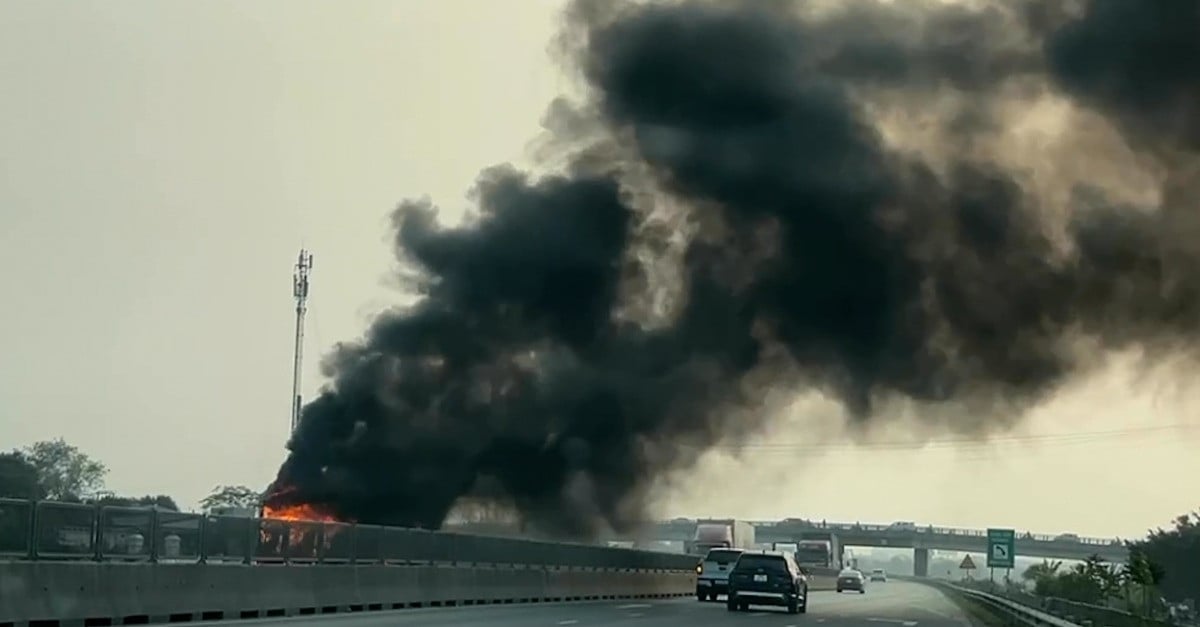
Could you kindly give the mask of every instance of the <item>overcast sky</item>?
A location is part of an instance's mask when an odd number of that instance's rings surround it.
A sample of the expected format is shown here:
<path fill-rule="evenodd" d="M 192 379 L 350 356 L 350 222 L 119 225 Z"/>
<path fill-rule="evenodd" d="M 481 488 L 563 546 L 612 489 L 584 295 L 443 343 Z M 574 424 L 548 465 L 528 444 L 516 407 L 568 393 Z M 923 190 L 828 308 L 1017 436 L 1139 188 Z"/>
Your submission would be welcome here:
<path fill-rule="evenodd" d="M 123 494 L 167 493 L 191 507 L 216 484 L 266 485 L 282 460 L 289 419 L 292 335 L 291 267 L 301 243 L 315 252 L 304 386 L 308 397 L 319 387 L 318 358 L 335 340 L 355 338 L 375 311 L 404 297 L 388 285 L 387 213 L 403 198 L 428 195 L 454 215 L 479 168 L 525 158 L 545 106 L 565 85 L 547 52 L 561 2 L 468 0 L 317 2 L 286 0 L 178 2 L 8 0 L 0 5 L 0 320 L 0 445 L 6 448 L 60 436 L 109 465 L 108 488 Z M 836 407 L 807 398 L 739 459 L 717 450 L 664 501 L 664 515 L 729 515 L 989 526 L 1110 536 L 1139 534 L 1199 505 L 1184 479 L 1200 475 L 1200 423 L 1194 418 L 1199 397 L 1172 379 L 1118 361 L 1107 372 L 1064 393 L 993 444 L 956 445 L 940 434 L 924 450 L 897 443 L 912 439 L 905 424 L 875 435 L 876 444 L 855 448 L 827 427 L 838 424 Z"/>

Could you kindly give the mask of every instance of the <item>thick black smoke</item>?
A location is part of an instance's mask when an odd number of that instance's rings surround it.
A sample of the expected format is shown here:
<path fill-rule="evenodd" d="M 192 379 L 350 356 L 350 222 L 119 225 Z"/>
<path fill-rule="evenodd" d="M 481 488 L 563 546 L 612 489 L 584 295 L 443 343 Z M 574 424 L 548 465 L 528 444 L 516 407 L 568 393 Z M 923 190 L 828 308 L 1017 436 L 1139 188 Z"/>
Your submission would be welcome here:
<path fill-rule="evenodd" d="M 966 429 L 1038 402 L 1109 350 L 1140 346 L 1152 354 L 1194 347 L 1200 313 L 1197 240 L 1186 237 L 1199 221 L 1189 170 L 1200 150 L 1200 0 L 998 1 L 981 9 L 926 0 L 768 3 L 756 0 L 627 4 L 605 1 L 571 5 L 560 42 L 588 88 L 583 102 L 555 106 L 550 124 L 560 145 L 576 149 L 564 173 L 539 178 L 505 167 L 485 171 L 476 190 L 478 218 L 462 228 L 441 228 L 427 202 L 405 202 L 394 214 L 397 256 L 425 297 L 414 306 L 381 314 L 361 341 L 339 346 L 325 363 L 332 382 L 306 409 L 276 486 L 295 487 L 290 496 L 362 521 L 438 527 L 454 504 L 467 494 L 503 500 L 544 530 L 583 536 L 640 519 L 655 481 L 694 462 L 703 449 L 762 426 L 766 412 L 755 411 L 767 388 L 822 392 L 840 399 L 855 420 L 869 421 L 885 401 L 905 400 L 920 407 L 958 407 Z M 1155 203 L 1116 202 L 1107 180 L 1083 180 L 1059 207 L 1035 190 L 1036 166 L 1014 167 L 998 147 L 1011 115 L 1041 98 L 1067 99 L 1085 137 L 1106 124 L 1123 139 L 1111 154 L 1079 151 L 1081 164 L 1142 164 L 1162 180 Z M 897 132 L 936 138 L 919 149 L 893 138 Z"/>

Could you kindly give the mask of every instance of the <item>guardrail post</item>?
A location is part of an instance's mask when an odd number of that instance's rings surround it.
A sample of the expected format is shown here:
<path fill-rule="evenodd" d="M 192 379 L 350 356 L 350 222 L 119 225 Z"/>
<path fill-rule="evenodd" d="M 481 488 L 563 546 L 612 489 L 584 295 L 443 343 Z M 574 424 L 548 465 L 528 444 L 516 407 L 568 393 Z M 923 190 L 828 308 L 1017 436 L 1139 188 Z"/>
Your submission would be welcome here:
<path fill-rule="evenodd" d="M 149 561 L 152 563 L 157 563 L 159 555 L 159 543 L 160 539 L 159 532 L 159 511 L 157 505 L 151 510 L 150 533 L 150 548 Z"/>
<path fill-rule="evenodd" d="M 30 509 L 29 520 L 29 527 L 28 531 L 29 537 L 27 548 L 30 560 L 38 560 L 38 527 L 40 523 L 38 501 L 32 501 Z"/>
<path fill-rule="evenodd" d="M 98 562 L 103 560 L 102 542 L 104 529 L 103 524 L 102 508 L 100 503 L 94 504 L 92 530 L 93 552 L 94 560 Z"/>
<path fill-rule="evenodd" d="M 258 542 L 258 537 L 261 532 L 262 518 L 247 518 L 246 542 L 244 550 L 243 563 L 252 565 Z"/>
<path fill-rule="evenodd" d="M 203 514 L 199 519 L 198 531 L 199 535 L 197 547 L 198 559 L 198 563 L 203 564 L 207 564 L 207 534 L 208 514 Z"/>

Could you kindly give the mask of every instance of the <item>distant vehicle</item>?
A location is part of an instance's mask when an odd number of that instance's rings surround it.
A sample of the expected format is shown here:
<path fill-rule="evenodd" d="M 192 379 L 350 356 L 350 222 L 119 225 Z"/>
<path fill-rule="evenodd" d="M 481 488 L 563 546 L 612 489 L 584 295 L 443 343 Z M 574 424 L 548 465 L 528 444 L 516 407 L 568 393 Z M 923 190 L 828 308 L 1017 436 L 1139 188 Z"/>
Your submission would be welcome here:
<path fill-rule="evenodd" d="M 873 569 L 869 578 L 870 582 L 887 582 L 887 575 L 884 569 Z"/>
<path fill-rule="evenodd" d="M 789 614 L 806 613 L 807 606 L 808 579 L 804 571 L 789 555 L 776 551 L 747 551 L 740 556 L 733 569 L 729 582 L 726 606 L 728 611 L 747 611 L 751 605 L 784 606 Z"/>
<path fill-rule="evenodd" d="M 832 542 L 825 540 L 803 540 L 796 543 L 795 559 L 799 565 L 807 567 L 830 568 L 835 567 L 835 558 Z"/>
<path fill-rule="evenodd" d="M 697 566 L 697 574 L 696 595 L 698 600 L 702 602 L 706 600 L 716 601 L 719 595 L 727 594 L 729 577 L 739 557 L 744 553 L 744 549 L 732 548 L 715 548 L 708 551 L 701 564 Z"/>
<path fill-rule="evenodd" d="M 860 571 L 849 569 L 845 569 L 839 573 L 836 585 L 836 590 L 839 594 L 845 590 L 856 590 L 861 594 L 865 593 L 866 582 L 864 576 Z"/>
<path fill-rule="evenodd" d="M 755 545 L 755 527 L 748 522 L 744 521 L 730 520 L 732 521 L 702 521 L 697 524 L 696 531 L 690 546 L 690 552 L 702 555 L 714 548 L 730 548 L 753 549 Z"/>
<path fill-rule="evenodd" d="M 1055 537 L 1055 541 L 1072 542 L 1080 542 L 1080 538 L 1078 535 L 1071 533 L 1064 533 Z"/>
<path fill-rule="evenodd" d="M 898 521 L 889 525 L 889 530 L 904 531 L 916 531 L 917 527 L 914 522 L 906 521 Z"/>

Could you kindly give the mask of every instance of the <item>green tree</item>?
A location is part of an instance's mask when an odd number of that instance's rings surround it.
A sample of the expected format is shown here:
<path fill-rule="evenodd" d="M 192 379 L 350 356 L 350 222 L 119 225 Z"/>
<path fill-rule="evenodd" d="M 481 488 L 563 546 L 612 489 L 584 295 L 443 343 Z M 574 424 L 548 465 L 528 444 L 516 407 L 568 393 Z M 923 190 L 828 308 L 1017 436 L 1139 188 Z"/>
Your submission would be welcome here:
<path fill-rule="evenodd" d="M 1052 578 L 1056 576 L 1062 563 L 1061 561 L 1054 561 L 1044 560 L 1043 562 L 1029 566 L 1022 574 L 1023 579 L 1035 582 L 1047 578 Z"/>
<path fill-rule="evenodd" d="M 1125 568 L 1128 581 L 1136 586 L 1140 592 L 1140 605 L 1143 614 L 1149 615 L 1153 613 L 1152 597 L 1161 585 L 1164 579 L 1166 572 L 1164 567 L 1150 558 L 1140 546 L 1131 546 L 1128 560 Z"/>
<path fill-rule="evenodd" d="M 263 496 L 262 492 L 253 489 L 246 486 L 234 485 L 216 486 L 210 494 L 201 500 L 200 504 L 205 511 L 211 511 L 217 508 L 224 507 L 255 508 L 259 505 Z"/>
<path fill-rule="evenodd" d="M 107 468 L 101 463 L 93 459 L 60 438 L 53 440 L 36 442 L 21 452 L 37 471 L 40 483 L 46 498 L 61 500 L 77 500 L 85 494 L 99 489 L 103 486 Z"/>
<path fill-rule="evenodd" d="M 1109 563 L 1097 555 L 1093 555 L 1083 562 L 1064 572 L 1060 572 L 1061 562 L 1045 562 L 1030 567 L 1022 574 L 1023 578 L 1035 581 L 1035 594 L 1045 597 L 1055 597 L 1088 603 L 1101 603 L 1106 599 L 1119 596 L 1123 589 L 1124 576 L 1120 567 Z"/>
<path fill-rule="evenodd" d="M 45 492 L 40 479 L 37 467 L 20 451 L 15 450 L 9 453 L 0 453 L 0 497 L 27 499 L 41 499 L 45 497 Z"/>
<path fill-rule="evenodd" d="M 1157 529 L 1151 532 L 1145 540 L 1130 543 L 1131 557 L 1135 550 L 1145 557 L 1146 563 L 1140 576 L 1143 586 L 1156 590 L 1166 599 L 1177 602 L 1196 597 L 1196 582 L 1200 580 L 1200 512 L 1177 516 L 1171 529 Z"/>
<path fill-rule="evenodd" d="M 127 497 L 113 496 L 109 495 L 97 499 L 96 503 L 100 505 L 124 507 L 148 507 L 153 506 L 164 510 L 179 511 L 177 504 L 170 496 L 164 495 L 150 495 L 139 497 Z"/>

